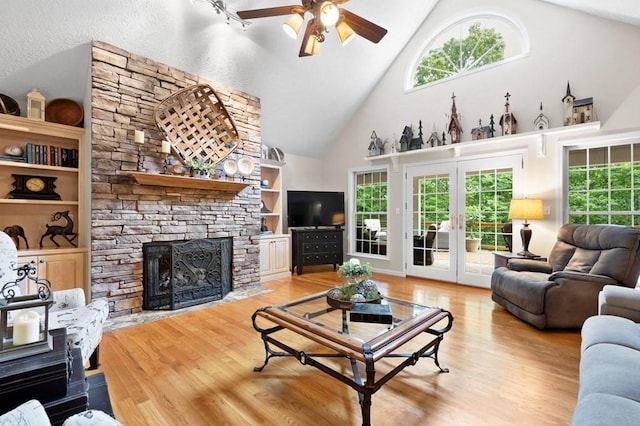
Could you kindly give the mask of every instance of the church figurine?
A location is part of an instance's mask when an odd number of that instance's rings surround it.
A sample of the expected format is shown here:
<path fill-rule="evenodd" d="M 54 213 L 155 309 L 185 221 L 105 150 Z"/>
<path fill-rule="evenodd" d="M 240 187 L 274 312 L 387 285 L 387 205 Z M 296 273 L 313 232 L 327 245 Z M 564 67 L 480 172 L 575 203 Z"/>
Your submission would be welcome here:
<path fill-rule="evenodd" d="M 413 138 L 413 132 L 411 126 L 405 126 L 403 130 L 402 135 L 400 139 L 400 150 L 401 152 L 405 152 L 409 150 L 409 145 L 411 141 Z"/>
<path fill-rule="evenodd" d="M 571 93 L 569 82 L 567 84 L 566 95 L 562 98 L 563 106 L 563 125 L 566 126 L 585 123 L 593 121 L 593 98 L 591 97 L 577 100 Z"/>
<path fill-rule="evenodd" d="M 460 122 L 455 102 L 455 94 L 452 94 L 452 102 L 451 113 L 447 127 L 447 131 L 450 136 L 451 144 L 455 144 L 461 141 L 462 128 Z"/>
<path fill-rule="evenodd" d="M 483 120 L 479 119 L 479 125 L 471 131 L 472 136 L 472 140 L 479 140 L 486 139 L 490 137 L 491 130 L 490 126 L 482 126 L 482 121 Z"/>
<path fill-rule="evenodd" d="M 507 92 L 505 96 L 506 100 L 505 106 L 505 110 L 503 114 L 500 119 L 499 123 L 502 128 L 502 135 L 513 135 L 517 133 L 517 121 L 515 117 L 511 111 L 511 107 L 509 101 L 511 95 Z"/>
<path fill-rule="evenodd" d="M 369 156 L 376 156 L 384 154 L 384 146 L 382 140 L 379 138 L 374 130 L 371 135 L 371 138 L 370 143 L 368 148 L 369 154 Z"/>
<path fill-rule="evenodd" d="M 429 147 L 434 147 L 443 145 L 442 141 L 437 132 L 435 123 L 434 122 L 431 134 L 426 142 L 426 146 Z"/>
<path fill-rule="evenodd" d="M 549 120 L 543 112 L 543 106 L 541 101 L 540 106 L 540 113 L 536 118 L 534 121 L 534 126 L 536 130 L 544 130 L 549 128 Z"/>

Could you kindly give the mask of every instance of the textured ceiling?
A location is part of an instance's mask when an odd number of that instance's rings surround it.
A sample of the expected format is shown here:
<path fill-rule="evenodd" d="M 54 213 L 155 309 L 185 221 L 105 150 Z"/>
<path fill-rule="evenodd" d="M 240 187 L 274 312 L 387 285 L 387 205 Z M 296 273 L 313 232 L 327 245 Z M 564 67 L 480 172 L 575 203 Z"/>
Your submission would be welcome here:
<path fill-rule="evenodd" d="M 262 103 L 262 141 L 292 154 L 320 157 L 325 147 L 338 134 L 439 0 L 350 0 L 344 7 L 389 30 L 387 36 L 377 45 L 357 37 L 347 46 L 341 48 L 334 34 L 329 33 L 318 57 L 298 58 L 300 40 L 289 39 L 280 28 L 285 17 L 254 19 L 246 31 L 233 21 L 227 26 L 223 15 L 217 15 L 209 5 L 188 0 L 22 0 L 3 3 L 2 48 L 0 52 L 0 91 L 20 101 L 23 108 L 26 94 L 33 87 L 39 87 L 48 99 L 64 97 L 82 101 L 88 85 L 91 40 L 101 40 L 135 53 L 202 76 L 214 82 L 239 89 L 259 97 Z M 636 0 L 544 0 L 640 26 L 640 2 Z M 297 3 L 290 0 L 228 0 L 229 7 L 238 10 L 268 7 Z"/>

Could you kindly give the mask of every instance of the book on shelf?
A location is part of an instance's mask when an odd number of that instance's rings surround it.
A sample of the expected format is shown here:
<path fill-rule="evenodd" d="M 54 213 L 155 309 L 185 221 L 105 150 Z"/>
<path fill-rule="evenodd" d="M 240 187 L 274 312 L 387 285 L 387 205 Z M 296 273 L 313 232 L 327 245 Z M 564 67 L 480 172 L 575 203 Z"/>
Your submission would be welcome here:
<path fill-rule="evenodd" d="M 78 168 L 78 149 L 64 148 L 56 146 L 36 144 L 29 142 L 25 146 L 25 151 L 24 160 L 14 160 L 17 161 L 23 161 L 32 164 Z"/>

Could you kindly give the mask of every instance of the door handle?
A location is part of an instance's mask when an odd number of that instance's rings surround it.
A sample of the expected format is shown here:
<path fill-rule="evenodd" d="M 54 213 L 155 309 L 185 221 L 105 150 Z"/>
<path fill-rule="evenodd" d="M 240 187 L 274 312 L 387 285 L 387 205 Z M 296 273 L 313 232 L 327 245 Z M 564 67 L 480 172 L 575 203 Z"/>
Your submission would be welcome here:
<path fill-rule="evenodd" d="M 462 213 L 460 213 L 459 216 L 459 222 L 458 220 L 459 230 L 461 230 L 461 232 L 464 228 L 465 215 Z"/>

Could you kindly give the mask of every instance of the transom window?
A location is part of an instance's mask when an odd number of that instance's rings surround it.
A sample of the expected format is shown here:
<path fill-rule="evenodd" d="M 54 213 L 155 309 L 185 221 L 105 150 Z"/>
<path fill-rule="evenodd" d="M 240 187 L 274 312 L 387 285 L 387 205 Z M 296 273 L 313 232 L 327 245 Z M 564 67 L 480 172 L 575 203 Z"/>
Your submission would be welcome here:
<path fill-rule="evenodd" d="M 615 224 L 629 226 L 640 226 L 640 143 L 629 144 L 569 150 L 568 155 L 568 223 L 587 224 Z"/>
<path fill-rule="evenodd" d="M 364 254 L 381 255 L 387 255 L 388 179 L 386 168 L 385 170 L 354 172 L 355 216 L 356 232 L 355 245 L 355 252 Z"/>
<path fill-rule="evenodd" d="M 458 21 L 450 25 L 440 32 L 428 42 L 415 67 L 412 76 L 411 87 L 415 88 L 445 79 L 454 77 L 514 58 L 522 56 L 528 52 L 528 41 L 519 27 L 511 20 L 498 15 L 492 16 L 483 15 L 469 17 Z"/>

